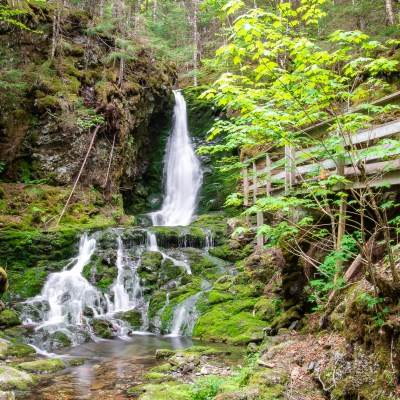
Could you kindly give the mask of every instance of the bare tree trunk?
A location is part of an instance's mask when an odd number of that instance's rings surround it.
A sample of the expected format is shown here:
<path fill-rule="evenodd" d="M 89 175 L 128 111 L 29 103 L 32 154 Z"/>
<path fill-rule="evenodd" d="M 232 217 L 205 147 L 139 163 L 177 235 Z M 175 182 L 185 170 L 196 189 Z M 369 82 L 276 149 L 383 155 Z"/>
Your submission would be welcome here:
<path fill-rule="evenodd" d="M 153 12 L 152 16 L 153 22 L 154 24 L 156 20 L 157 4 L 157 0 L 153 0 Z"/>
<path fill-rule="evenodd" d="M 59 39 L 60 28 L 61 12 L 61 7 L 59 3 L 59 0 L 56 0 L 54 4 L 53 22 L 52 33 L 52 43 L 51 50 L 50 63 L 53 64 L 58 43 Z"/>
<path fill-rule="evenodd" d="M 136 22 L 136 30 L 138 31 L 140 27 L 140 21 L 141 15 L 140 17 L 141 11 L 141 0 L 137 0 L 137 5 Z"/>
<path fill-rule="evenodd" d="M 104 15 L 104 10 L 105 4 L 104 0 L 102 0 L 100 1 L 99 10 L 99 14 L 102 18 Z"/>
<path fill-rule="evenodd" d="M 198 85 L 197 75 L 198 67 L 198 53 L 199 49 L 198 20 L 198 0 L 194 0 L 193 3 L 194 8 L 193 21 L 193 43 L 194 47 L 193 58 L 194 79 L 193 83 L 195 87 Z"/>
<path fill-rule="evenodd" d="M 395 20 L 394 9 L 393 5 L 392 0 L 386 0 L 386 12 L 387 20 L 390 25 L 394 25 L 396 22 Z"/>

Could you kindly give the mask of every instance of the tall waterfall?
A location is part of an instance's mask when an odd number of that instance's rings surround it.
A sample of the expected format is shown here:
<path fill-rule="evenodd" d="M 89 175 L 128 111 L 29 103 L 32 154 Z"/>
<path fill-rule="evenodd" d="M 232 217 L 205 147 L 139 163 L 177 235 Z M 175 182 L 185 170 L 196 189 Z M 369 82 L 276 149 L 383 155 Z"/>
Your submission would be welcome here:
<path fill-rule="evenodd" d="M 187 118 L 186 103 L 182 94 L 178 91 L 174 91 L 175 100 L 174 115 L 174 126 L 168 142 L 164 165 L 165 187 L 165 195 L 163 204 L 161 210 L 150 214 L 152 219 L 153 225 L 172 226 L 183 226 L 187 225 L 191 222 L 197 203 L 197 196 L 202 183 L 202 173 L 200 163 L 196 156 L 194 149 L 189 136 Z"/>

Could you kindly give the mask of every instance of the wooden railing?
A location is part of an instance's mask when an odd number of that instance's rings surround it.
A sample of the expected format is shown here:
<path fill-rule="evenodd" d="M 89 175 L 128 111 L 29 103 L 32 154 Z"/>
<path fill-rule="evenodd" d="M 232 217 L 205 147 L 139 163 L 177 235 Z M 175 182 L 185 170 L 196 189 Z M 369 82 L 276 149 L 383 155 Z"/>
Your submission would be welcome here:
<path fill-rule="evenodd" d="M 302 187 L 305 182 L 315 181 L 317 175 L 322 174 L 321 179 L 325 179 L 328 175 L 335 174 L 346 177 L 353 189 L 359 189 L 367 186 L 372 187 L 387 183 L 391 185 L 400 185 L 400 147 L 396 143 L 376 144 L 382 139 L 388 139 L 400 134 L 400 120 L 396 120 L 357 133 L 343 140 L 341 156 L 336 158 L 316 160 L 313 155 L 316 151 L 315 147 L 300 149 L 288 146 L 280 150 L 281 158 L 273 162 L 272 157 L 280 154 L 277 151 L 266 153 L 263 159 L 258 159 L 242 171 L 244 206 L 251 206 L 259 196 L 279 196 L 293 190 L 298 191 L 307 191 Z M 257 213 L 257 226 L 263 225 L 263 213 Z M 337 185 L 333 190 L 343 189 L 343 185 Z M 263 239 L 258 237 L 258 244 L 263 245 Z M 362 163 L 364 169 L 360 169 L 357 161 Z M 385 153 L 384 156 L 380 155 L 382 149 Z M 362 179 L 361 175 L 366 176 L 367 180 Z M 367 150 L 368 154 L 362 155 Z M 373 176 L 373 180 L 367 178 Z"/>

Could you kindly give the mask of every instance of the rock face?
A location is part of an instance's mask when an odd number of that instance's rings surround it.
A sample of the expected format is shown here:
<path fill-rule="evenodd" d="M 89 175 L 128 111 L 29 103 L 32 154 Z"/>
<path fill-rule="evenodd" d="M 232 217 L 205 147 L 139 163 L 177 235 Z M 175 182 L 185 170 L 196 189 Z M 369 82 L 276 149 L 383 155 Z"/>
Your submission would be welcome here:
<path fill-rule="evenodd" d="M 135 60 L 126 64 L 124 75 L 120 77 L 118 62 L 107 62 L 110 50 L 115 47 L 114 37 L 89 36 L 85 31 L 95 23 L 87 13 L 69 10 L 63 18 L 63 49 L 59 49 L 53 64 L 48 61 L 51 48 L 51 38 L 48 31 L 40 35 L 19 30 L 17 35 L 12 30 L 0 32 L 1 58 L 6 60 L 5 68 L 18 71 L 20 84 L 25 90 L 18 90 L 9 83 L 14 91 L 12 96 L 7 93 L 0 93 L 0 146 L 1 162 L 6 165 L 1 178 L 13 182 L 45 181 L 53 185 L 64 185 L 73 183 L 78 173 L 92 138 L 94 125 L 101 124 L 80 181 L 85 187 L 94 187 L 110 193 L 115 193 L 117 187 L 123 187 L 127 198 L 143 190 L 142 180 L 147 172 L 151 157 L 157 147 L 161 133 L 169 124 L 172 98 L 170 89 L 175 82 L 174 67 L 155 60 L 145 48 L 138 48 Z M 51 13 L 44 7 L 37 17 L 38 24 L 51 21 Z"/>

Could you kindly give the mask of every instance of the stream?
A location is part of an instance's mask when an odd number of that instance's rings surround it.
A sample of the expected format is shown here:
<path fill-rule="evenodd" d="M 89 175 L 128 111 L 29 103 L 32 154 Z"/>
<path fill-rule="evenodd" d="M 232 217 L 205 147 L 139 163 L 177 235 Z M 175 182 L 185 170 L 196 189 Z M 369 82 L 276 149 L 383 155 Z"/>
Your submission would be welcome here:
<path fill-rule="evenodd" d="M 154 366 L 161 363 L 156 360 L 155 355 L 156 350 L 162 348 L 174 350 L 183 349 L 195 345 L 203 345 L 205 344 L 185 337 L 173 337 L 157 335 L 132 335 L 129 340 L 120 340 L 122 339 L 94 341 L 81 345 L 56 351 L 57 356 L 61 355 L 65 360 L 72 359 L 86 359 L 85 365 L 70 367 L 60 372 L 42 377 L 39 385 L 35 386 L 28 392 L 16 393 L 16 399 L 53 400 L 62 400 L 107 399 L 120 400 L 130 398 L 127 394 L 127 389 L 141 383 L 141 375 Z M 233 364 L 240 356 L 242 351 L 237 347 L 220 344 L 212 344 L 211 347 L 233 353 L 225 357 L 224 362 L 228 365 Z"/>

